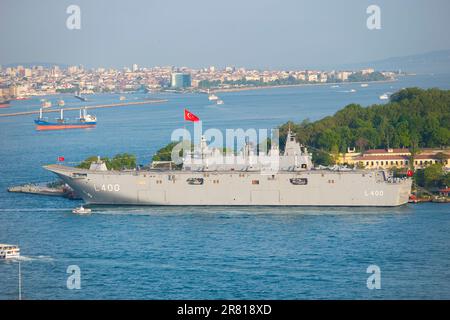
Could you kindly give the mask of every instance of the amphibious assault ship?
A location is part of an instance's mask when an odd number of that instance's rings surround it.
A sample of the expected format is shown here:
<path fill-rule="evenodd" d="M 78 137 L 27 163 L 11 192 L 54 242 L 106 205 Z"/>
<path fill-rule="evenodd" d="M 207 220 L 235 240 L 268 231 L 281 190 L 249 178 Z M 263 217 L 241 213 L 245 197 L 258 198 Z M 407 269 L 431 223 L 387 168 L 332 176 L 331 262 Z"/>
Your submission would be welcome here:
<path fill-rule="evenodd" d="M 407 204 L 412 182 L 410 178 L 396 178 L 387 170 L 367 170 L 338 167 L 330 168 L 315 168 L 311 160 L 311 155 L 306 148 L 297 142 L 293 133 L 288 132 L 284 154 L 280 154 L 278 146 L 272 145 L 264 161 L 260 161 L 260 156 L 255 154 L 251 144 L 246 143 L 239 155 L 228 156 L 225 160 L 219 149 L 209 148 L 203 136 L 199 148 L 184 157 L 181 171 L 170 168 L 160 169 L 153 167 L 143 170 L 132 170 L 112 171 L 107 169 L 105 164 L 100 161 L 93 163 L 89 169 L 82 169 L 58 165 L 50 165 L 43 167 L 55 173 L 77 193 L 87 204 L 130 205 L 189 205 L 252 206 L 256 205 L 277 206 L 397 206 Z"/>

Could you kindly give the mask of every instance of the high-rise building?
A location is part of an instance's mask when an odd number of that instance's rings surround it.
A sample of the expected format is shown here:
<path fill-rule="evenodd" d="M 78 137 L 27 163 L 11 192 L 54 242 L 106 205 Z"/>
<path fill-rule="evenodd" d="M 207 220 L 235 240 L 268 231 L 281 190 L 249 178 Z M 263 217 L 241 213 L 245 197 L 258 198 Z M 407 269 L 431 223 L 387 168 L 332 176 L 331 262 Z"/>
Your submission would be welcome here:
<path fill-rule="evenodd" d="M 176 73 L 172 73 L 171 78 L 171 87 L 176 88 L 184 88 L 191 87 L 191 75 L 187 73 L 182 73 L 178 72 Z"/>
<path fill-rule="evenodd" d="M 132 67 L 132 71 L 134 72 L 138 71 L 138 65 L 137 64 L 133 64 Z"/>

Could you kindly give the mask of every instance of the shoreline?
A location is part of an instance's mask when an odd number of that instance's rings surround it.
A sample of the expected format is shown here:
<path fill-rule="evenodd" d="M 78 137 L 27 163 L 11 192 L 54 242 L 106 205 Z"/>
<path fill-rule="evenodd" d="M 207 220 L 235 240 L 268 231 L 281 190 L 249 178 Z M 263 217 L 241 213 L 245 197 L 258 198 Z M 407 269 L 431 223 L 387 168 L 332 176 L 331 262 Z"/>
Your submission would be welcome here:
<path fill-rule="evenodd" d="M 283 88 L 292 87 L 315 86 L 328 86 L 337 85 L 341 86 L 342 85 L 361 84 L 382 83 L 386 83 L 395 82 L 399 79 L 393 79 L 391 80 L 368 81 L 354 82 L 346 82 L 324 83 L 306 83 L 302 84 L 282 85 L 275 85 L 263 86 L 249 87 L 231 88 L 225 89 L 211 90 L 212 94 L 213 93 L 236 92 L 254 90 L 269 89 Z"/>

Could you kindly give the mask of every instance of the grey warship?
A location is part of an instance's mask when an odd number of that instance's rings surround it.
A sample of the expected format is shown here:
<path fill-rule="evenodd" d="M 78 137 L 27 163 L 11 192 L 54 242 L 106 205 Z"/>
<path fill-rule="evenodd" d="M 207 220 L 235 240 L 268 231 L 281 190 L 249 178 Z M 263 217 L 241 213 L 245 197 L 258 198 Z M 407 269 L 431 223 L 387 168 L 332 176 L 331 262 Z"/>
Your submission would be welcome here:
<path fill-rule="evenodd" d="M 54 173 L 72 188 L 88 204 L 123 205 L 163 205 L 214 206 L 349 206 L 392 207 L 407 204 L 411 189 L 412 178 L 395 178 L 391 172 L 384 170 L 369 170 L 341 168 L 314 168 L 308 149 L 296 141 L 295 135 L 288 131 L 284 153 L 281 155 L 277 146 L 272 146 L 268 153 L 271 161 L 263 163 L 258 162 L 254 151 L 248 143 L 240 153 L 244 161 L 227 161 L 219 163 L 220 151 L 208 147 L 206 140 L 203 136 L 199 148 L 183 161 L 182 169 L 160 169 L 152 167 L 145 170 L 108 170 L 105 164 L 100 161 L 93 163 L 89 169 L 82 169 L 54 164 L 43 167 Z M 275 161 L 276 169 L 272 168 Z"/>

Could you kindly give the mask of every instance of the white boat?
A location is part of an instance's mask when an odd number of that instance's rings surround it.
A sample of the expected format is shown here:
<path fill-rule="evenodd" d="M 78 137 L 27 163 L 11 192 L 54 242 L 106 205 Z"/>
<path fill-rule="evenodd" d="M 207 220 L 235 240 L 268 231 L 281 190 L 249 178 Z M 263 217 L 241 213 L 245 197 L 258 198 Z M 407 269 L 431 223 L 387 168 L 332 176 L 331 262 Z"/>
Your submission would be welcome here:
<path fill-rule="evenodd" d="M 77 207 L 71 211 L 73 212 L 71 213 L 82 215 L 90 214 L 92 211 L 92 210 L 88 208 L 84 208 L 83 206 L 79 206 L 81 207 Z"/>
<path fill-rule="evenodd" d="M 215 101 L 219 99 L 219 98 L 218 96 L 214 94 L 210 94 L 208 97 L 209 100 L 211 101 Z"/>
<path fill-rule="evenodd" d="M 361 83 L 361 87 L 368 87 L 368 84 L 363 83 L 362 85 Z"/>
<path fill-rule="evenodd" d="M 223 105 L 224 103 L 224 101 L 219 99 L 219 100 L 216 101 L 216 104 L 219 105 Z"/>
<path fill-rule="evenodd" d="M 379 99 L 382 100 L 388 100 L 389 99 L 389 95 L 385 93 L 385 94 L 379 96 Z"/>
<path fill-rule="evenodd" d="M 353 93 L 357 91 L 355 89 L 351 89 L 350 92 Z"/>
<path fill-rule="evenodd" d="M 125 96 L 121 96 L 120 95 L 119 100 L 122 101 L 126 100 L 126 97 Z"/>
<path fill-rule="evenodd" d="M 332 85 L 331 88 L 339 88 L 339 85 Z"/>
<path fill-rule="evenodd" d="M 20 257 L 20 249 L 17 245 L 1 244 L 0 245 L 0 259 L 7 259 L 16 258 Z"/>

